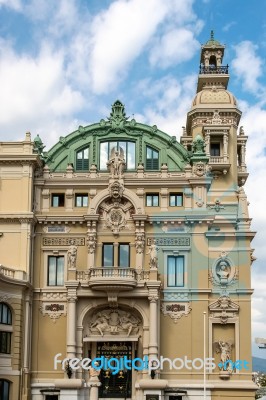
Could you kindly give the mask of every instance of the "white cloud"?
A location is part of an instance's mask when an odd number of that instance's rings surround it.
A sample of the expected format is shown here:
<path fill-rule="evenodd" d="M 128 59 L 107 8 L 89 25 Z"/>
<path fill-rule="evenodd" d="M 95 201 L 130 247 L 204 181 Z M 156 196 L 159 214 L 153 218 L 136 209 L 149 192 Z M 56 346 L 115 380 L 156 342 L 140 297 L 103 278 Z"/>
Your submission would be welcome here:
<path fill-rule="evenodd" d="M 258 46 L 254 44 L 250 41 L 243 41 L 234 47 L 237 56 L 233 59 L 232 66 L 237 78 L 243 81 L 243 89 L 252 93 L 258 94 L 260 87 L 258 82 L 258 78 L 262 75 L 262 60 L 256 53 Z"/>
<path fill-rule="evenodd" d="M 35 59 L 24 55 L 20 56 L 16 55 L 6 44 L 2 42 L 0 50 L 0 101 L 1 105 L 0 122 L 0 131 L 7 135 L 19 135 L 22 129 L 23 135 L 25 130 L 40 129 L 49 131 L 51 124 L 64 118 L 68 121 L 75 112 L 81 109 L 84 104 L 84 100 L 82 96 L 78 91 L 74 90 L 66 80 L 64 74 L 64 62 L 62 54 L 58 53 L 51 53 L 49 49 L 43 48 Z M 2 140 L 6 140 L 5 136 Z"/>
<path fill-rule="evenodd" d="M 117 84 L 127 71 L 128 66 L 140 53 L 151 37 L 154 33 L 158 25 L 164 18 L 168 10 L 166 5 L 167 3 L 160 0 L 147 0 L 144 2 L 141 0 L 132 0 L 128 1 L 118 0 L 110 5 L 109 9 L 102 12 L 95 17 L 92 26 L 92 40 L 91 63 L 92 84 L 93 90 L 97 93 L 103 93 L 110 85 L 113 86 Z"/>
<path fill-rule="evenodd" d="M 166 132 L 170 135 L 180 136 L 182 128 L 186 121 L 186 114 L 190 108 L 193 97 L 195 95 L 196 83 L 196 75 L 189 75 L 177 80 L 177 79 L 171 76 L 166 76 L 156 81 L 151 82 L 149 79 L 143 80 L 138 86 L 136 90 L 141 92 L 145 100 L 146 105 L 143 110 L 143 114 L 141 118 L 144 122 L 152 125 L 156 124 L 160 130 Z"/>
<path fill-rule="evenodd" d="M 0 9 L 3 6 L 10 8 L 16 11 L 20 11 L 22 7 L 21 1 L 19 0 L 0 0 Z"/>
<path fill-rule="evenodd" d="M 161 35 L 163 42 L 167 42 L 168 47 L 167 60 L 167 65 L 175 61 L 181 56 L 184 61 L 193 56 L 196 43 L 190 31 L 202 29 L 198 21 L 192 10 L 193 0 L 184 1 L 176 0 L 135 0 L 117 0 L 112 3 L 108 9 L 101 12 L 93 19 L 92 23 L 90 40 L 78 42 L 77 47 L 81 55 L 81 48 L 84 55 L 84 49 L 90 60 L 89 66 L 92 80 L 92 90 L 98 94 L 107 92 L 110 89 L 116 88 L 119 83 L 127 76 L 129 69 L 133 62 L 139 57 L 142 52 L 150 46 L 153 48 L 153 39 L 156 42 Z M 190 48 L 192 54 L 186 54 L 179 49 L 174 52 L 173 47 L 178 48 L 179 42 L 182 47 L 186 43 Z M 180 27 L 190 21 L 194 21 L 194 27 L 184 29 L 180 28 L 172 29 L 171 26 Z M 170 43 L 171 41 L 177 40 L 177 43 Z M 166 33 L 170 26 L 170 32 Z M 159 36 L 156 40 L 155 35 Z M 79 43 L 83 43 L 82 47 Z"/>
<path fill-rule="evenodd" d="M 236 21 L 232 21 L 228 23 L 223 26 L 222 30 L 225 32 L 229 31 L 232 26 L 236 25 Z"/>
<path fill-rule="evenodd" d="M 151 52 L 150 57 L 150 61 L 152 65 L 156 65 L 156 67 L 161 67 L 165 68 L 171 66 L 169 65 L 178 64 L 187 61 L 193 57 L 196 51 L 200 48 L 200 44 L 194 37 L 193 32 L 189 30 L 184 28 L 174 29 L 170 31 L 165 33 L 161 38 L 156 41 Z"/>
<path fill-rule="evenodd" d="M 250 107 L 244 110 L 244 116 L 242 120 L 245 129 L 245 133 L 249 136 L 247 143 L 247 164 L 250 175 L 246 184 L 246 190 L 250 204 L 249 209 L 250 215 L 253 219 L 252 228 L 258 232 L 252 244 L 256 249 L 256 256 L 260 259 L 266 259 L 266 248 L 264 244 L 264 239 L 266 236 L 266 227 L 265 200 L 260 190 L 254 190 L 254 188 L 262 188 L 265 186 L 266 164 L 265 150 L 266 148 L 265 122 L 266 118 L 266 110 L 262 109 L 258 104 L 257 106 Z"/>

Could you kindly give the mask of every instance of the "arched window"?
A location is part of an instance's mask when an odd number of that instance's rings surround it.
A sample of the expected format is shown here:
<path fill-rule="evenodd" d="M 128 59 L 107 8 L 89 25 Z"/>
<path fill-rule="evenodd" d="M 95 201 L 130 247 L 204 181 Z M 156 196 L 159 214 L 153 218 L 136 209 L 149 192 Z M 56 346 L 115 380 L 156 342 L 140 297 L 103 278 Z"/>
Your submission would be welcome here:
<path fill-rule="evenodd" d="M 8 305 L 4 303 L 0 303 L 0 353 L 5 354 L 10 354 L 11 352 L 11 348 L 12 320 L 12 314 L 10 309 Z"/>
<path fill-rule="evenodd" d="M 215 68 L 217 67 L 217 63 L 216 56 L 213 55 L 210 57 L 209 64 L 211 68 Z"/>
<path fill-rule="evenodd" d="M 76 170 L 79 171 L 88 171 L 89 167 L 89 148 L 85 148 L 76 152 Z"/>
<path fill-rule="evenodd" d="M 10 382 L 6 380 L 0 379 L 0 399 L 3 400 L 9 400 L 9 394 L 10 386 Z"/>
<path fill-rule="evenodd" d="M 159 152 L 156 150 L 152 148 L 147 146 L 146 149 L 146 170 L 158 170 L 159 168 Z"/>

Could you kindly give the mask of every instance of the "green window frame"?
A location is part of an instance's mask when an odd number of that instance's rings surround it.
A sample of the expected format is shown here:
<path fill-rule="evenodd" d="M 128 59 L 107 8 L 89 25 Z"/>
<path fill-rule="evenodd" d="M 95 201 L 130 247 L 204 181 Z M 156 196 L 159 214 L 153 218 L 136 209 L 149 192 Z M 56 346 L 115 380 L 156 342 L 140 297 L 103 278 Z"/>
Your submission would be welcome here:
<path fill-rule="evenodd" d="M 159 168 L 159 151 L 158 151 L 153 148 L 149 146 L 146 146 L 146 170 L 158 170 Z"/>
<path fill-rule="evenodd" d="M 170 193 L 169 198 L 169 206 L 172 207 L 182 207 L 183 205 L 183 193 Z"/>
<path fill-rule="evenodd" d="M 50 286 L 64 286 L 64 265 L 65 263 L 64 256 L 48 256 L 47 278 L 47 285 Z"/>
<path fill-rule="evenodd" d="M 88 171 L 89 169 L 89 147 L 86 147 L 76 152 L 76 171 Z"/>
<path fill-rule="evenodd" d="M 167 256 L 167 286 L 170 287 L 184 287 L 184 256 L 174 256 L 170 255 L 172 256 Z"/>
<path fill-rule="evenodd" d="M 76 193 L 75 196 L 75 207 L 87 207 L 88 205 L 88 194 L 86 194 Z"/>
<path fill-rule="evenodd" d="M 159 205 L 159 194 L 157 193 L 150 193 L 146 194 L 146 206 L 149 207 L 158 207 Z"/>

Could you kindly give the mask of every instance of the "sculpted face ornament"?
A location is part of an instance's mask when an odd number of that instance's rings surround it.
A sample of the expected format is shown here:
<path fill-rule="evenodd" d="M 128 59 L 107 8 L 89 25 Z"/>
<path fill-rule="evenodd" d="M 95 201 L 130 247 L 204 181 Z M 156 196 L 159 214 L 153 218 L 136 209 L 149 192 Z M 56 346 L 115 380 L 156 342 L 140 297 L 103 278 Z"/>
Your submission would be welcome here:
<path fill-rule="evenodd" d="M 117 181 L 110 185 L 109 189 L 110 195 L 113 201 L 121 201 L 121 200 L 123 193 L 124 189 L 123 185 Z"/>

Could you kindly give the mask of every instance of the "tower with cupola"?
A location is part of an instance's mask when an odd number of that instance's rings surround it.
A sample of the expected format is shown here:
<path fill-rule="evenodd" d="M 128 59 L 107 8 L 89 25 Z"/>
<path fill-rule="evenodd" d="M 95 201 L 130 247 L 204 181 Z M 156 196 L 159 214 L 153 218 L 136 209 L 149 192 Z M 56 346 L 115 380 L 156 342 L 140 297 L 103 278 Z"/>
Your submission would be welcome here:
<path fill-rule="evenodd" d="M 220 177 L 219 188 L 222 181 L 225 188 L 229 185 L 235 188 L 244 184 L 248 176 L 246 167 L 245 154 L 247 137 L 242 129 L 239 125 L 241 114 L 235 98 L 231 92 L 227 90 L 229 79 L 229 65 L 223 65 L 225 46 L 215 39 L 212 30 L 210 38 L 201 48 L 200 64 L 197 88 L 197 92 L 187 116 L 187 124 L 185 129 L 181 138 L 181 142 L 189 151 L 193 140 L 198 134 L 202 135 L 205 142 L 205 148 L 206 154 L 209 158 L 209 166 L 213 174 L 216 178 Z M 214 189 L 217 185 L 218 184 L 214 184 Z"/>

